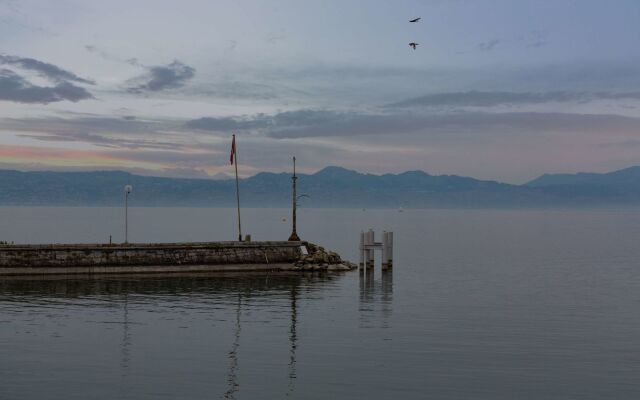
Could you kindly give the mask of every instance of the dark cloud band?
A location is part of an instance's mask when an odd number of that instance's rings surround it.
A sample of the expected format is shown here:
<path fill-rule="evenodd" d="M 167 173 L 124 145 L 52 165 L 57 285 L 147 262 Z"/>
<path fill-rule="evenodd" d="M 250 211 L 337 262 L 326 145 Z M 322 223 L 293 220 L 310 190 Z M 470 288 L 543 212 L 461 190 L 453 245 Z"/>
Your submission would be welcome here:
<path fill-rule="evenodd" d="M 21 103 L 34 103 L 45 104 L 66 100 L 74 102 L 94 97 L 85 89 L 65 81 L 59 83 L 54 86 L 48 87 L 40 86 L 32 84 L 21 76 L 7 69 L 0 69 L 0 100 L 4 100 Z"/>
<path fill-rule="evenodd" d="M 270 116 L 259 114 L 253 117 L 230 118 L 203 118 L 186 122 L 187 128 L 213 132 L 246 131 L 264 135 L 273 138 L 288 138 L 381 135 L 395 136 L 408 133 L 419 132 L 426 135 L 433 134 L 442 134 L 453 135 L 462 133 L 476 136 L 525 132 L 533 133 L 542 132 L 605 132 L 609 130 L 630 133 L 640 131 L 640 118 L 606 114 L 548 113 L 540 112 L 513 112 L 499 113 L 465 112 L 438 114 L 429 114 L 405 112 L 401 113 L 372 114 L 323 110 L 299 110 L 280 113 Z"/>
<path fill-rule="evenodd" d="M 396 108 L 407 107 L 490 107 L 508 105 L 542 104 L 556 102 L 586 102 L 596 100 L 619 100 L 623 99 L 640 100 L 640 92 L 624 92 L 620 93 L 600 92 L 580 92 L 562 91 L 540 92 L 517 92 L 495 91 L 469 91 L 464 92 L 438 93 L 417 97 L 394 103 L 387 106 Z"/>
<path fill-rule="evenodd" d="M 133 85 L 126 89 L 132 93 L 154 92 L 182 87 L 191 79 L 195 76 L 195 69 L 177 60 L 170 64 L 165 66 L 157 66 L 149 67 L 146 73 L 130 81 Z"/>
<path fill-rule="evenodd" d="M 62 83 L 70 81 L 73 82 L 87 84 L 95 84 L 95 82 L 87 79 L 82 78 L 71 72 L 63 69 L 52 64 L 44 62 L 31 58 L 26 58 L 0 54 L 0 64 L 16 66 L 26 70 L 30 70 L 36 72 L 41 76 L 56 82 Z"/>

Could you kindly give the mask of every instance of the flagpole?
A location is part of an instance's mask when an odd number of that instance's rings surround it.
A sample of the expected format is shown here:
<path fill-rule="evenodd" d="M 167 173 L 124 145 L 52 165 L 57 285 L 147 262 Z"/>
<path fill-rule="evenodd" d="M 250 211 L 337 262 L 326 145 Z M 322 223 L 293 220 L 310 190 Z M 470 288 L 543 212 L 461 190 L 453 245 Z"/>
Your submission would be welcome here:
<path fill-rule="evenodd" d="M 241 225 L 240 206 L 239 187 L 238 168 L 237 147 L 235 143 L 235 134 L 233 134 L 233 152 L 235 168 L 236 188 L 237 205 L 238 223 L 238 241 L 242 241 Z"/>

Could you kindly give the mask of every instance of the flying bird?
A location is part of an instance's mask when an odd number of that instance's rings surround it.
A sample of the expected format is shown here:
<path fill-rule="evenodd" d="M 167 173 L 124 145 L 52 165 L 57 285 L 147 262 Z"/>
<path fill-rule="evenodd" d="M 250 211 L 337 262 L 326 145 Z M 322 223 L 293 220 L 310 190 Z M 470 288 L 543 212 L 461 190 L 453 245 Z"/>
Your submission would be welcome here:
<path fill-rule="evenodd" d="M 415 23 L 421 20 L 421 17 L 418 17 L 409 21 L 411 23 Z"/>
<path fill-rule="evenodd" d="M 409 43 L 409 46 L 413 48 L 415 51 L 416 49 L 416 48 L 419 44 L 414 42 L 410 42 L 412 43 Z"/>

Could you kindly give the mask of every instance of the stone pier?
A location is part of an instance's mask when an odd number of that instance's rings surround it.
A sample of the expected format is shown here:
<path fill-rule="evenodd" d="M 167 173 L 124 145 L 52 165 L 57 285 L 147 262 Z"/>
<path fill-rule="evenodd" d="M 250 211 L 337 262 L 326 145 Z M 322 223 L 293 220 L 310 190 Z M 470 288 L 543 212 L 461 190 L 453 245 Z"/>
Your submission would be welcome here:
<path fill-rule="evenodd" d="M 352 269 L 350 263 L 344 262 L 333 252 L 329 258 L 323 256 L 324 249 L 307 242 L 272 241 L 260 242 L 221 242 L 102 245 L 79 244 L 71 245 L 64 244 L 44 245 L 0 245 L 0 275 L 49 274 L 117 273 L 220 271 L 294 270 Z M 305 264 L 300 262 L 309 258 L 309 254 L 314 254 L 323 263 Z"/>

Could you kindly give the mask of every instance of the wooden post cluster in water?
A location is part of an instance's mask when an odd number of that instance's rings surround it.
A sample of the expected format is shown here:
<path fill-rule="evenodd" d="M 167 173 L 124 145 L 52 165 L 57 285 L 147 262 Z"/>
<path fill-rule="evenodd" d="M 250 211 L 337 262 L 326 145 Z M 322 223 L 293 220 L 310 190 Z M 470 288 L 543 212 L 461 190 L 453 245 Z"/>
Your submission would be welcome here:
<path fill-rule="evenodd" d="M 382 269 L 386 269 L 393 266 L 393 232 L 389 232 L 383 231 L 381 242 L 375 242 L 375 232 L 371 228 L 366 232 L 360 232 L 360 260 L 359 264 L 360 268 L 374 268 L 374 254 L 376 249 L 380 249 L 382 253 Z"/>

